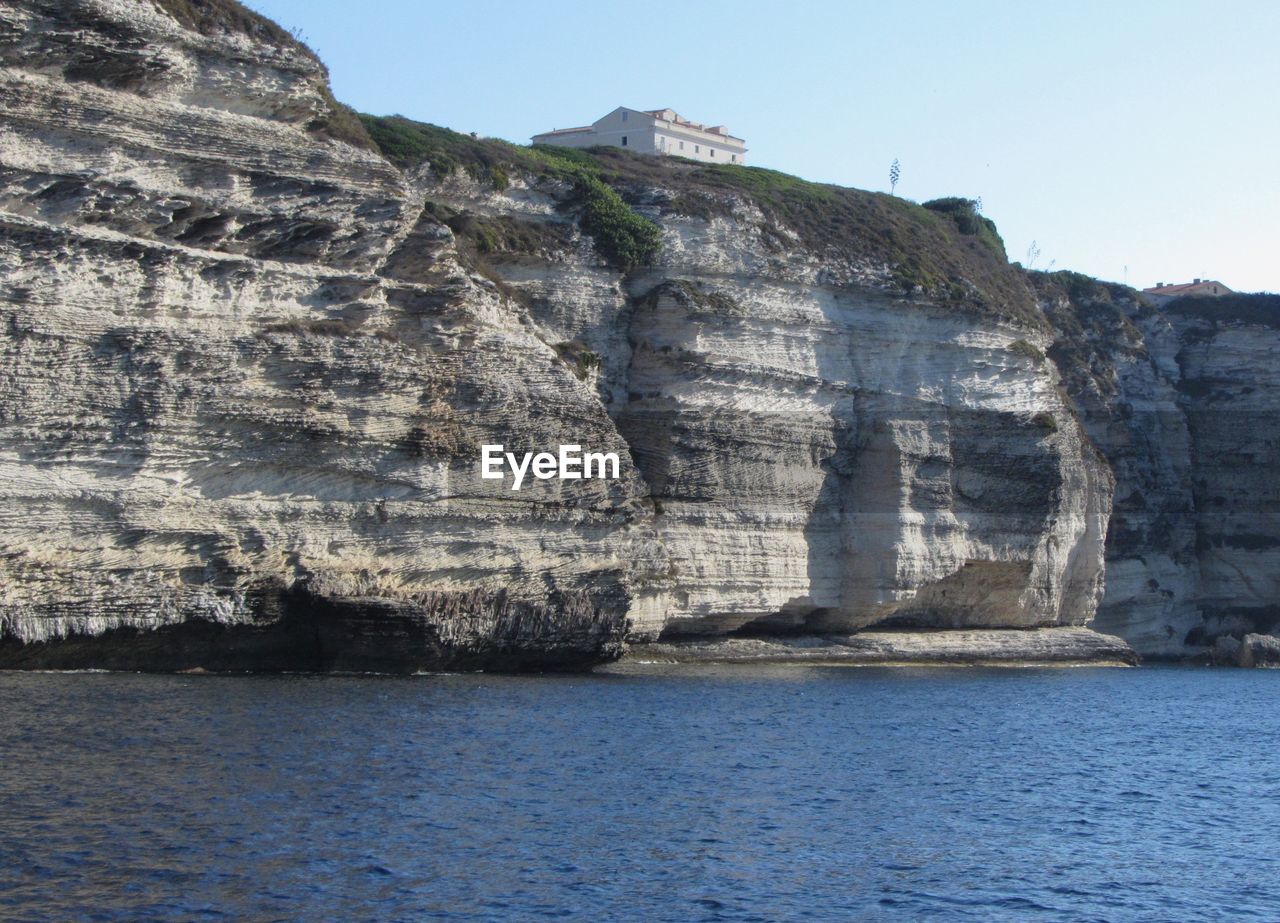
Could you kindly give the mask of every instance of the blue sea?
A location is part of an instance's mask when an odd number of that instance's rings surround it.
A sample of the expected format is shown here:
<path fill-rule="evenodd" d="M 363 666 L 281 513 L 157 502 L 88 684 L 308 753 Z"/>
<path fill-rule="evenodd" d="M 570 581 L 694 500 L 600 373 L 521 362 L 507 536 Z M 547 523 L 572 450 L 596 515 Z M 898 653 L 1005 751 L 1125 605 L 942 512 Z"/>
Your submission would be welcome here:
<path fill-rule="evenodd" d="M 667 667 L 626 674 L 530 677 L 448 675 L 399 678 L 0 674 L 0 919 L 7 920 L 881 920 L 1278 920 L 1280 908 L 1280 672 L 1185 668 L 1000 670 L 767 667 Z"/>

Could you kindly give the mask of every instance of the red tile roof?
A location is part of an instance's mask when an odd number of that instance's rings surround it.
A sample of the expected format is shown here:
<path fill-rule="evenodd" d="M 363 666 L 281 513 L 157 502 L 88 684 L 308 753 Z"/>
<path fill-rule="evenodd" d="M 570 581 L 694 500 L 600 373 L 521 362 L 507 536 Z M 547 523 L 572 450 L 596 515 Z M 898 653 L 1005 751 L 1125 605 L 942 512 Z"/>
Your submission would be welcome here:
<path fill-rule="evenodd" d="M 1223 284 L 1214 280 L 1202 280 L 1189 283 L 1183 283 L 1157 286 L 1144 289 L 1144 293 L 1156 295 L 1168 295 L 1185 294 L 1195 290 L 1211 287 L 1216 287 L 1223 294 L 1232 293 L 1230 289 Z"/>

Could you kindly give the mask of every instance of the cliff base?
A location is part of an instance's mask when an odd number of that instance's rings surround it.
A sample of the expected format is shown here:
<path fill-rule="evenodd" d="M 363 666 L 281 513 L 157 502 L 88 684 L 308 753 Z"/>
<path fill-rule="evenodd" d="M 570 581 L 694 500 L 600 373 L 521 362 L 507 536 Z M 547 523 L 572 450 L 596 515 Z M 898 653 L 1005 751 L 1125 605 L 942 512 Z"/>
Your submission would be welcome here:
<path fill-rule="evenodd" d="M 1076 626 L 1021 630 L 872 631 L 840 635 L 757 638 L 736 637 L 696 639 L 631 645 L 619 664 L 598 669 L 625 670 L 645 663 L 795 663 L 815 665 L 961 665 L 966 666 L 1105 665 L 1136 665 L 1138 656 L 1122 639 Z"/>

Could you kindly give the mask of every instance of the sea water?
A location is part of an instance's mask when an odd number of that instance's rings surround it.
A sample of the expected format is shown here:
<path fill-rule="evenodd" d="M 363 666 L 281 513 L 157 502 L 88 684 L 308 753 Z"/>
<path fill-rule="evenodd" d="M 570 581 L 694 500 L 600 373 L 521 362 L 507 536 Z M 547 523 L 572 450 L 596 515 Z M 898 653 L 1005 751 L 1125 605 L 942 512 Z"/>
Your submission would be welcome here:
<path fill-rule="evenodd" d="M 767 667 L 667 668 L 622 675 L 519 677 L 456 675 L 400 678 L 156 676 L 111 674 L 0 674 L 0 919 L 471 920 L 812 920 L 841 919 L 1103 920 L 1280 919 L 1280 672 L 1185 668 L 1001 670 Z"/>

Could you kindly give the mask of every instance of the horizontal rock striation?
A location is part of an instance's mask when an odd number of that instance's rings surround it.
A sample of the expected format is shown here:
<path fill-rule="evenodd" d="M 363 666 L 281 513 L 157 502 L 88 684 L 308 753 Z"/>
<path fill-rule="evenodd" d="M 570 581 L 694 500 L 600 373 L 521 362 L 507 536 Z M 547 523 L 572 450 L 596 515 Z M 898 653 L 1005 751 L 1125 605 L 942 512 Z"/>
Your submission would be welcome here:
<path fill-rule="evenodd" d="M 507 299 L 458 263 L 448 228 L 421 217 L 422 198 L 400 172 L 375 153 L 313 130 L 328 103 L 322 68 L 300 48 L 235 32 L 195 33 L 144 2 L 8 5 L 0 54 L 0 340 L 4 371 L 0 392 L 0 663 L 43 665 L 248 669 L 434 669 L 483 665 L 559 667 L 616 656 L 631 614 L 643 613 L 648 573 L 665 569 L 639 478 L 584 482 L 569 497 L 556 482 L 539 482 L 518 495 L 477 477 L 477 446 L 487 442 L 536 445 L 568 435 L 625 454 L 626 447 L 600 403 Z M 125 80 L 118 62 L 147 57 Z M 92 65 L 66 48 L 93 48 Z"/>
<path fill-rule="evenodd" d="M 1220 301 L 1182 301 L 1158 311 L 1124 287 L 1102 285 L 1084 277 L 1064 274 L 1037 279 L 1045 309 L 1058 331 L 1050 353 L 1064 370 L 1064 381 L 1087 432 L 1111 465 L 1116 477 L 1114 509 L 1107 541 L 1107 592 L 1094 627 L 1127 638 L 1144 656 L 1166 658 L 1205 655 L 1218 638 L 1273 633 L 1280 622 L 1278 574 L 1280 539 L 1280 440 L 1275 432 L 1280 388 L 1280 306 L 1274 296 L 1246 296 Z"/>
<path fill-rule="evenodd" d="M 628 673 L 665 663 L 702 664 L 786 664 L 820 666 L 893 665 L 1032 666 L 1092 664 L 1117 666 L 1137 663 L 1133 650 L 1120 639 L 1080 627 L 1057 627 L 1031 630 L 865 631 L 854 634 L 834 634 L 764 638 L 739 637 L 687 639 L 633 645 L 621 662 L 603 669 Z"/>
<path fill-rule="evenodd" d="M 1086 291 L 1009 265 L 993 228 L 958 199 L 928 209 L 887 196 L 810 184 L 771 173 L 604 152 L 557 156 L 390 119 L 359 121 L 331 99 L 323 65 L 279 28 L 233 3 L 23 0 L 0 10 L 0 666 L 245 670 L 570 669 L 619 656 L 625 643 L 713 636 L 945 630 L 1078 639 L 1088 623 L 1164 657 L 1204 651 L 1218 636 L 1270 631 L 1276 482 L 1267 422 L 1276 368 L 1273 334 L 1228 319 L 1149 311 L 1126 290 Z M 619 479 L 502 481 L 480 478 L 481 445 L 524 454 L 571 444 L 621 457 Z M 633 241 L 638 213 L 656 224 L 658 256 Z"/>

